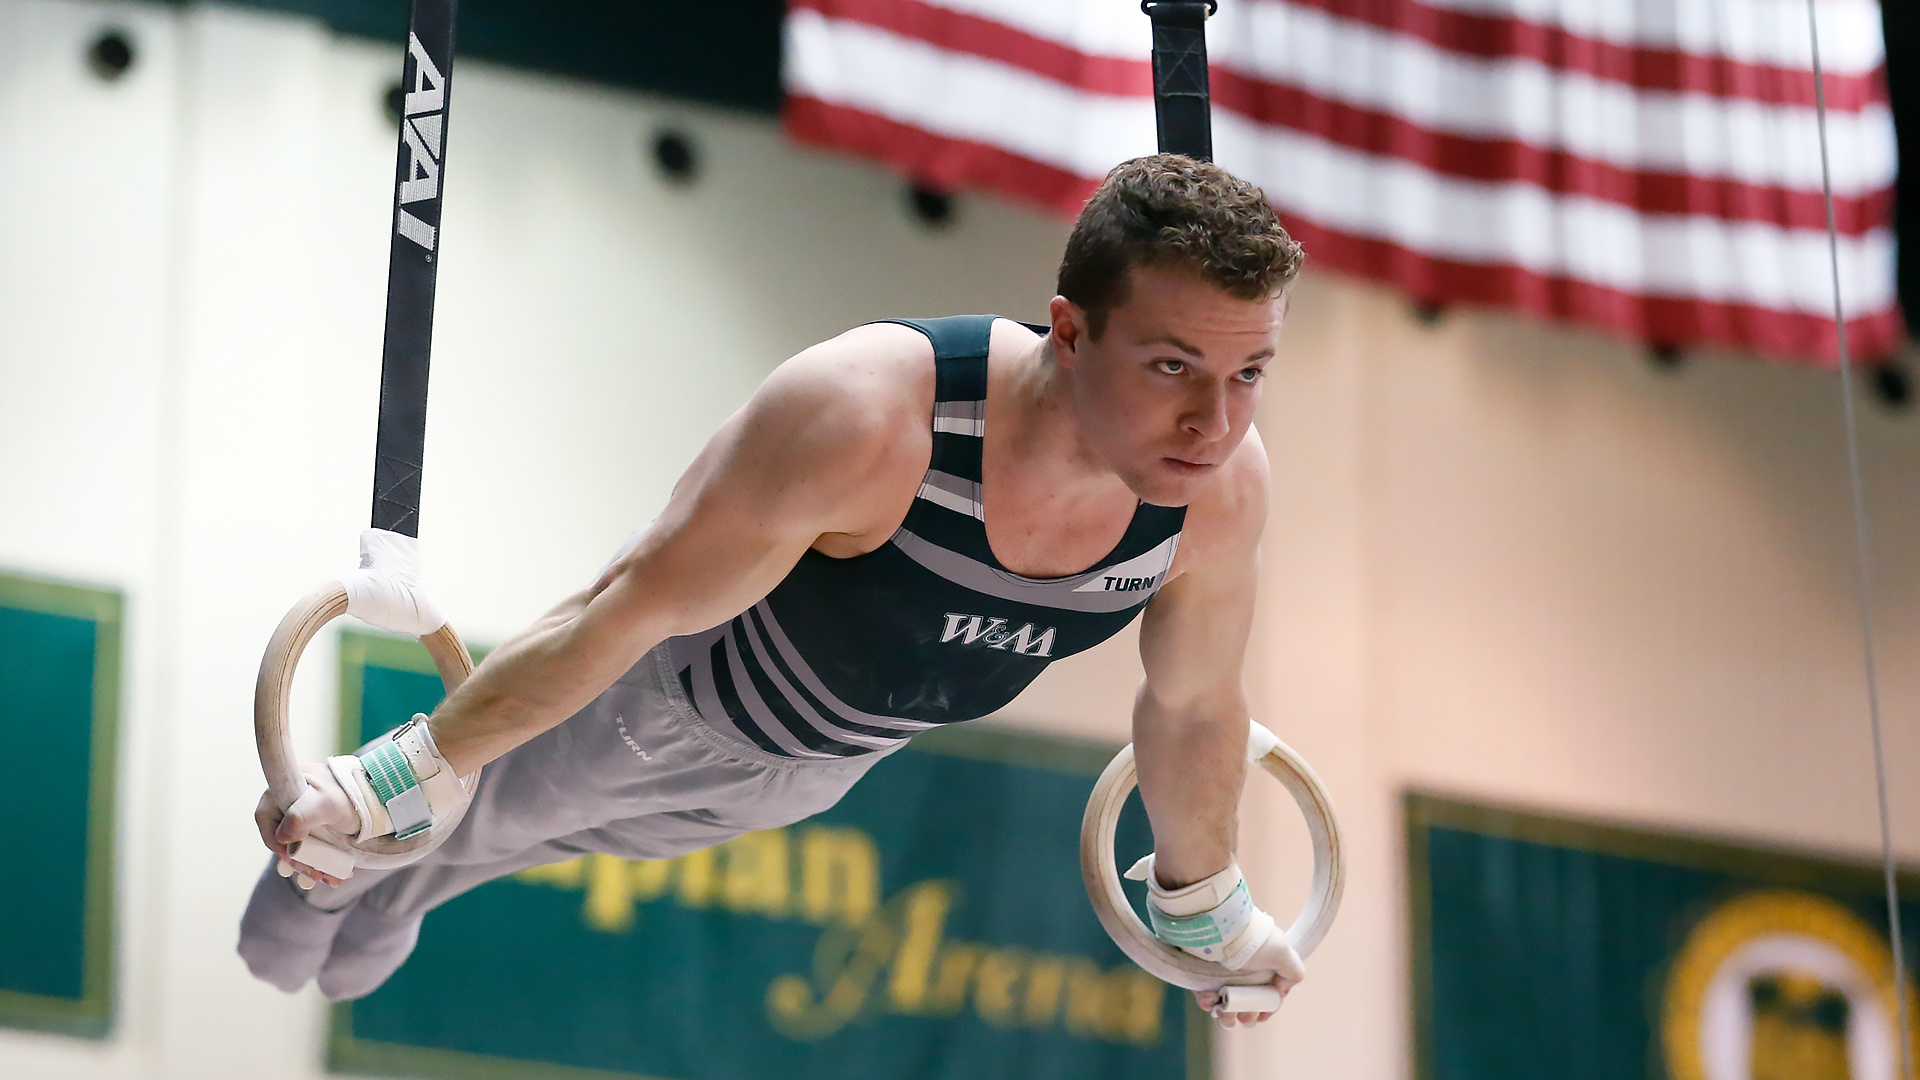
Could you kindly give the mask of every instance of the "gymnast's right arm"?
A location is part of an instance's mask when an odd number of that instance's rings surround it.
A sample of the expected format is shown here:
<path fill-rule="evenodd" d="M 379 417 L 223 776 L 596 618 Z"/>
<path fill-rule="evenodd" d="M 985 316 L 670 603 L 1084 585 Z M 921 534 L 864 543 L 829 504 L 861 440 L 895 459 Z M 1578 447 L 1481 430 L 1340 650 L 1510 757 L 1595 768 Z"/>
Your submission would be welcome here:
<path fill-rule="evenodd" d="M 897 378 L 902 366 L 892 360 L 901 338 L 869 326 L 810 349 L 777 368 L 750 401 L 721 428 L 678 482 L 665 510 L 591 586 L 567 599 L 493 652 L 433 715 L 429 726 L 434 742 L 458 775 L 466 775 L 584 708 L 657 644 L 672 636 L 697 632 L 726 621 L 770 592 L 809 547 L 828 534 L 862 535 L 887 526 L 889 464 L 915 458 L 905 440 L 920 436 L 921 416 L 902 405 L 920 395 Z M 354 808 L 322 763 L 304 767 L 310 790 L 284 815 L 264 796 L 255 816 L 264 842 L 279 855 L 321 824 L 356 829 Z"/>

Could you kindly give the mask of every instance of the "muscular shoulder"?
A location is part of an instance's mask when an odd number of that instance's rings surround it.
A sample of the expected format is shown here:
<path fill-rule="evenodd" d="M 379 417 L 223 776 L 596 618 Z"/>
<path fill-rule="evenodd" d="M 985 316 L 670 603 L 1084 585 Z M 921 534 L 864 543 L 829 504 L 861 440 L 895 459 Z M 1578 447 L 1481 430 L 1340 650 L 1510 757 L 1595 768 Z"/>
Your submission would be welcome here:
<path fill-rule="evenodd" d="M 746 414 L 757 423 L 774 423 L 831 443 L 845 456 L 888 451 L 902 433 L 923 430 L 933 394 L 934 370 L 931 347 L 924 335 L 899 324 L 873 324 L 855 328 L 803 351 L 777 367 L 750 401 Z"/>
<path fill-rule="evenodd" d="M 1195 567 L 1221 561 L 1247 558 L 1258 545 L 1266 520 L 1270 486 L 1269 463 L 1257 428 L 1250 428 L 1244 440 L 1215 478 L 1188 507 L 1179 554 L 1173 571 L 1176 576 Z"/>
<path fill-rule="evenodd" d="M 881 324 L 860 327 L 799 353 L 776 368 L 709 448 L 727 462 L 725 473 L 771 503 L 812 508 L 808 515 L 821 533 L 865 534 L 901 502 L 900 490 L 910 493 L 926 466 L 930 443 L 928 419 L 934 392 L 933 354 L 925 336 L 905 326 Z"/>

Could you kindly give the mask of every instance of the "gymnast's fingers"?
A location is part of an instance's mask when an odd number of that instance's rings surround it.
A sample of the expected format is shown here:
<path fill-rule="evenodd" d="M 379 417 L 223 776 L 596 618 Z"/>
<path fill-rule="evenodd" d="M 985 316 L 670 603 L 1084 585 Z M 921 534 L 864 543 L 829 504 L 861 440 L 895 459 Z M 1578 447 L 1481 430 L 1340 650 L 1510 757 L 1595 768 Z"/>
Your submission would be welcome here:
<path fill-rule="evenodd" d="M 275 837 L 285 817 L 269 793 L 263 793 L 255 812 L 256 825 L 264 844 L 278 857 L 276 867 L 279 876 L 295 878 L 301 889 L 310 889 L 316 880 L 331 885 L 339 885 L 339 880 L 315 870 L 289 857 L 290 841 L 285 842 Z"/>
<path fill-rule="evenodd" d="M 262 794 L 254 814 L 257 828 L 264 844 L 275 854 L 284 858 L 287 853 L 287 845 L 276 838 L 276 833 L 283 819 L 283 813 L 274 801 L 270 791 Z"/>

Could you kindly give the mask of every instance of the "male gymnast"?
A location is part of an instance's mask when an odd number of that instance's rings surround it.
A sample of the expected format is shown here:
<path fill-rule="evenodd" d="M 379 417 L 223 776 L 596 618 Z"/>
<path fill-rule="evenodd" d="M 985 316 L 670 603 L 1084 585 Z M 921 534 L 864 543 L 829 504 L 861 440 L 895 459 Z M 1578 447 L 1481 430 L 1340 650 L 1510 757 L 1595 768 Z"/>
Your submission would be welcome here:
<path fill-rule="evenodd" d="M 1139 785 L 1157 847 L 1148 874 L 1155 927 L 1180 926 L 1192 952 L 1237 968 L 1273 971 L 1283 994 L 1305 974 L 1279 928 L 1249 901 L 1232 850 L 1249 731 L 1241 671 L 1252 618 L 1269 468 L 1252 420 L 1302 255 L 1258 189 L 1211 164 L 1164 153 L 1119 165 L 1090 198 L 1068 240 L 1047 328 L 984 316 L 867 324 L 785 361 L 712 439 L 678 483 L 663 513 L 634 537 L 597 580 L 493 652 L 429 719 L 402 726 L 371 783 L 366 751 L 303 767 L 309 790 L 284 814 L 264 796 L 255 817 L 281 873 L 263 872 L 243 920 L 240 953 L 257 976 L 291 992 L 312 979 L 334 1000 L 367 995 L 406 960 L 425 911 L 487 880 L 589 851 L 645 860 L 677 856 L 752 830 L 787 825 L 833 805 L 868 768 L 919 730 L 983 716 L 1007 704 L 1053 660 L 1090 649 L 1145 612 L 1139 642 L 1145 674 L 1132 716 Z M 422 801 L 392 802 L 395 763 L 444 813 L 446 780 L 486 769 L 466 818 L 419 863 L 335 879 L 287 862 L 288 846 L 321 825 L 363 838 L 426 825 Z M 281 875 L 295 870 L 318 884 L 308 893 Z M 1263 1022 L 1271 1013 L 1237 1013 L 1223 1024 Z"/>

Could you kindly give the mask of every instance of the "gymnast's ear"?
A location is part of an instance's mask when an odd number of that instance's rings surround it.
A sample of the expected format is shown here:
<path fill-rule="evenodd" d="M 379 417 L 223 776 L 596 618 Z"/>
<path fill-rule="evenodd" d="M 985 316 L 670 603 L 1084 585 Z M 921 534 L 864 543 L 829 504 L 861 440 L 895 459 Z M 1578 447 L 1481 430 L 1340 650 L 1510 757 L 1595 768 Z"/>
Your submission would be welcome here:
<path fill-rule="evenodd" d="M 1049 344 L 1053 359 L 1063 367 L 1070 369 L 1074 367 L 1083 348 L 1091 339 L 1086 312 L 1066 297 L 1056 295 L 1050 303 L 1051 338 Z"/>

